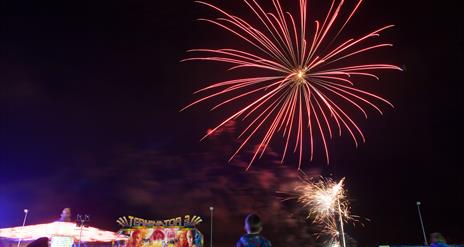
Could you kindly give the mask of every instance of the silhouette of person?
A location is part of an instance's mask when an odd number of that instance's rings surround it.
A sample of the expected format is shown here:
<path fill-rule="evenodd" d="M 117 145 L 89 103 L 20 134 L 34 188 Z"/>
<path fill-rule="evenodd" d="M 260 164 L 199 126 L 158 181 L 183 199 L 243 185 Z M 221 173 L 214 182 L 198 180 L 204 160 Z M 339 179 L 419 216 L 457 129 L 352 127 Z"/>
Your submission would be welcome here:
<path fill-rule="evenodd" d="M 263 228 L 261 221 L 261 220 L 258 215 L 254 214 L 250 214 L 245 218 L 245 222 L 244 227 L 246 234 L 242 236 L 236 244 L 236 247 L 270 247 L 272 246 L 270 241 L 261 236 L 260 234 Z"/>
<path fill-rule="evenodd" d="M 61 215 L 60 213 L 60 217 L 58 221 L 59 222 L 72 222 L 71 215 L 72 217 L 71 213 L 71 209 L 69 208 L 64 208 L 62 211 Z"/>
<path fill-rule="evenodd" d="M 447 246 L 446 241 L 442 234 L 440 233 L 434 232 L 436 233 L 432 233 L 430 238 L 431 246 L 432 247 L 448 247 L 448 244 Z"/>
<path fill-rule="evenodd" d="M 48 247 L 49 245 L 49 239 L 46 237 L 41 237 L 43 238 L 39 238 L 28 244 L 26 247 Z"/>

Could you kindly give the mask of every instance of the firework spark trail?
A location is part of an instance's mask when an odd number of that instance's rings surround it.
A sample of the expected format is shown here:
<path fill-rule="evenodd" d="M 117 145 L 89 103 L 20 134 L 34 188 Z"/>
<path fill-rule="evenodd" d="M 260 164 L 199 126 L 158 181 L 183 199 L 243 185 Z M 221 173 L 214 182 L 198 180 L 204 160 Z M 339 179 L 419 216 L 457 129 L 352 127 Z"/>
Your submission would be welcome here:
<path fill-rule="evenodd" d="M 339 201 L 342 214 L 346 219 L 350 219 L 349 209 L 345 192 L 343 187 L 344 183 L 344 178 L 337 183 L 330 179 L 320 179 L 316 180 L 312 179 L 306 179 L 303 184 L 294 188 L 299 192 L 299 196 L 298 200 L 304 207 L 308 209 L 308 218 L 314 218 L 315 221 L 322 222 L 328 218 L 331 218 L 335 212 L 338 212 L 338 203 Z"/>
<path fill-rule="evenodd" d="M 344 179 L 341 179 L 338 183 L 330 179 L 302 177 L 303 183 L 295 188 L 298 196 L 298 202 L 302 204 L 303 208 L 307 209 L 308 215 L 307 217 L 317 224 L 323 227 L 319 236 L 326 235 L 330 236 L 330 242 L 334 242 L 338 241 L 344 243 L 344 235 L 343 226 L 344 222 L 348 222 L 354 219 L 354 216 L 350 215 L 348 202 L 344 186 Z M 341 236 L 343 241 L 339 241 Z"/>
<path fill-rule="evenodd" d="M 388 43 L 370 44 L 372 39 L 380 36 L 381 32 L 394 26 L 388 25 L 356 38 L 352 38 L 339 42 L 337 38 L 357 11 L 362 1 L 358 1 L 345 20 L 342 16 L 344 1 L 332 0 L 330 7 L 323 21 L 315 20 L 312 32 L 307 27 L 308 4 L 306 0 L 299 0 L 299 18 L 284 10 L 279 0 L 272 0 L 273 11 L 267 11 L 255 0 L 242 0 L 257 19 L 257 25 L 228 12 L 215 5 L 201 1 L 196 2 L 209 7 L 223 15 L 216 19 L 200 19 L 224 29 L 251 46 L 250 51 L 229 48 L 217 49 L 195 49 L 188 51 L 199 55 L 182 60 L 187 61 L 195 60 L 219 62 L 229 64 L 231 70 L 250 68 L 260 73 L 268 73 L 257 77 L 246 77 L 214 83 L 196 92 L 208 94 L 186 106 L 183 110 L 199 103 L 216 98 L 222 99 L 211 110 L 241 101 L 247 103 L 206 134 L 203 138 L 209 136 L 229 121 L 240 118 L 244 120 L 253 118 L 239 136 L 245 139 L 231 158 L 232 159 L 248 144 L 255 142 L 254 153 L 247 170 L 256 159 L 262 156 L 275 136 L 281 133 L 284 141 L 281 163 L 285 159 L 286 153 L 293 149 L 294 154 L 298 152 L 299 169 L 301 167 L 305 146 L 309 144 L 309 158 L 313 159 L 317 135 L 321 140 L 327 163 L 329 163 L 328 140 L 333 138 L 335 132 L 341 136 L 344 129 L 350 135 L 357 148 L 359 139 L 364 142 L 364 134 L 345 108 L 350 106 L 359 111 L 367 118 L 366 106 L 370 107 L 382 114 L 379 102 L 393 107 L 390 102 L 376 95 L 354 87 L 354 75 L 380 79 L 374 72 L 380 70 L 402 70 L 395 65 L 379 63 L 353 64 L 349 58 L 374 50 L 393 46 Z M 336 30 L 338 22 L 342 26 Z M 332 46 L 333 42 L 339 45 Z"/>

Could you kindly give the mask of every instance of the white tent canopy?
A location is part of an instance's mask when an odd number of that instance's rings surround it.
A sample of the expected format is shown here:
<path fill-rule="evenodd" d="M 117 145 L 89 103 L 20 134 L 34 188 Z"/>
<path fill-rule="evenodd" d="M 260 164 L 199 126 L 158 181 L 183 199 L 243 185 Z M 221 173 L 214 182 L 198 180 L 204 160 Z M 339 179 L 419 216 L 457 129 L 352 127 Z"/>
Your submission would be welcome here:
<path fill-rule="evenodd" d="M 91 227 L 83 227 L 81 232 L 81 228 L 74 223 L 66 222 L 52 222 L 54 223 L 32 225 L 21 227 L 6 228 L 0 229 L 0 238 L 28 240 L 34 240 L 43 237 L 51 238 L 54 236 L 63 236 L 72 237 L 76 242 L 80 238 L 82 242 L 109 242 L 123 240 L 127 240 L 127 237 L 110 231 L 106 231 Z"/>

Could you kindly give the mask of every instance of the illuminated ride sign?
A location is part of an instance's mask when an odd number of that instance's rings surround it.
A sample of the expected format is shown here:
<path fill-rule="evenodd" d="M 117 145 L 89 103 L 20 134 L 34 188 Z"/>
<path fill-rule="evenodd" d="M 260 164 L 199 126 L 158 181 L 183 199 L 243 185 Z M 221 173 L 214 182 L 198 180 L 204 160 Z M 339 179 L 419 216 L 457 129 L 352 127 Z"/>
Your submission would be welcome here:
<path fill-rule="evenodd" d="M 197 216 L 190 217 L 188 214 L 187 216 L 174 218 L 166 220 L 147 220 L 131 216 L 125 217 L 120 217 L 117 221 L 123 228 L 120 232 L 130 237 L 126 244 L 126 247 L 202 247 L 204 242 L 202 233 L 195 226 L 202 222 L 201 218 Z"/>

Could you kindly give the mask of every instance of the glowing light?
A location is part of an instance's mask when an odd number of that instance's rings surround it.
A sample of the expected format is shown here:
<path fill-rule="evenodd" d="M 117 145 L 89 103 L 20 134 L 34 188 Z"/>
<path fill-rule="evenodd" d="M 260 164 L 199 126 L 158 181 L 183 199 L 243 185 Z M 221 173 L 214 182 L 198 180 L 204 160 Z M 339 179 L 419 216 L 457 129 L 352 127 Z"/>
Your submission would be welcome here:
<path fill-rule="evenodd" d="M 0 238 L 4 238 L 28 240 L 34 240 L 42 237 L 46 237 L 50 238 L 54 236 L 65 236 L 72 237 L 75 241 L 79 240 L 81 228 L 74 223 L 64 222 L 52 222 L 54 223 L 32 225 L 21 227 L 17 227 L 0 229 Z M 120 235 L 110 231 L 105 231 L 92 227 L 82 227 L 82 233 L 81 240 L 84 242 L 109 242 L 119 240 L 127 240 L 127 237 L 123 235 Z"/>
<path fill-rule="evenodd" d="M 337 242 L 333 242 L 335 243 L 332 243 L 328 246 L 331 247 L 340 247 L 340 244 Z"/>
<path fill-rule="evenodd" d="M 337 183 L 330 179 L 320 179 L 315 181 L 311 180 L 304 180 L 303 184 L 295 188 L 300 195 L 298 201 L 308 209 L 308 217 L 313 218 L 317 221 L 322 221 L 333 216 L 338 210 L 338 204 L 340 201 L 341 211 L 343 215 L 349 216 L 349 212 L 344 187 L 343 189 L 344 178 Z"/>
<path fill-rule="evenodd" d="M 343 224 L 353 219 L 349 211 L 349 206 L 344 187 L 344 179 L 341 179 L 338 183 L 330 179 L 316 178 L 318 179 L 303 177 L 303 183 L 295 188 L 298 194 L 298 200 L 308 212 L 308 217 L 323 227 L 322 231 L 320 235 L 330 235 L 330 244 L 338 244 L 342 241 L 345 247 Z"/>
<path fill-rule="evenodd" d="M 273 10 L 266 10 L 256 1 L 244 0 L 245 5 L 254 15 L 256 21 L 249 21 L 207 2 L 197 1 L 197 3 L 210 7 L 222 16 L 216 19 L 199 19 L 215 25 L 232 34 L 249 46 L 248 50 L 233 48 L 211 49 L 195 49 L 188 51 L 197 55 L 183 60 L 215 61 L 230 65 L 230 70 L 243 69 L 242 75 L 253 69 L 254 76 L 246 76 L 214 83 L 196 92 L 205 94 L 182 110 L 202 102 L 215 99 L 219 101 L 211 110 L 226 106 L 237 109 L 203 137 L 211 135 L 228 122 L 239 119 L 247 122 L 244 129 L 238 136 L 241 140 L 241 144 L 230 159 L 234 158 L 244 147 L 250 145 L 254 147 L 253 156 L 249 163 L 249 168 L 255 159 L 261 158 L 275 136 L 282 136 L 283 142 L 282 163 L 289 152 L 297 153 L 300 167 L 304 155 L 312 160 L 318 141 L 325 154 L 325 160 L 329 163 L 328 140 L 347 131 L 357 147 L 359 140 L 366 141 L 363 133 L 346 108 L 350 107 L 358 111 L 367 118 L 367 106 L 382 114 L 379 103 L 392 106 L 390 102 L 376 95 L 355 87 L 355 78 L 360 77 L 378 78 L 373 72 L 381 70 L 402 70 L 395 65 L 380 63 L 363 63 L 349 58 L 374 50 L 393 45 L 386 43 L 372 44 L 381 32 L 394 26 L 389 25 L 360 36 L 339 41 L 338 37 L 358 9 L 361 0 L 349 12 L 345 12 L 344 0 L 332 0 L 323 21 L 316 20 L 310 29 L 308 19 L 307 0 L 299 0 L 299 9 L 298 16 L 286 11 L 279 0 L 272 0 Z"/>

